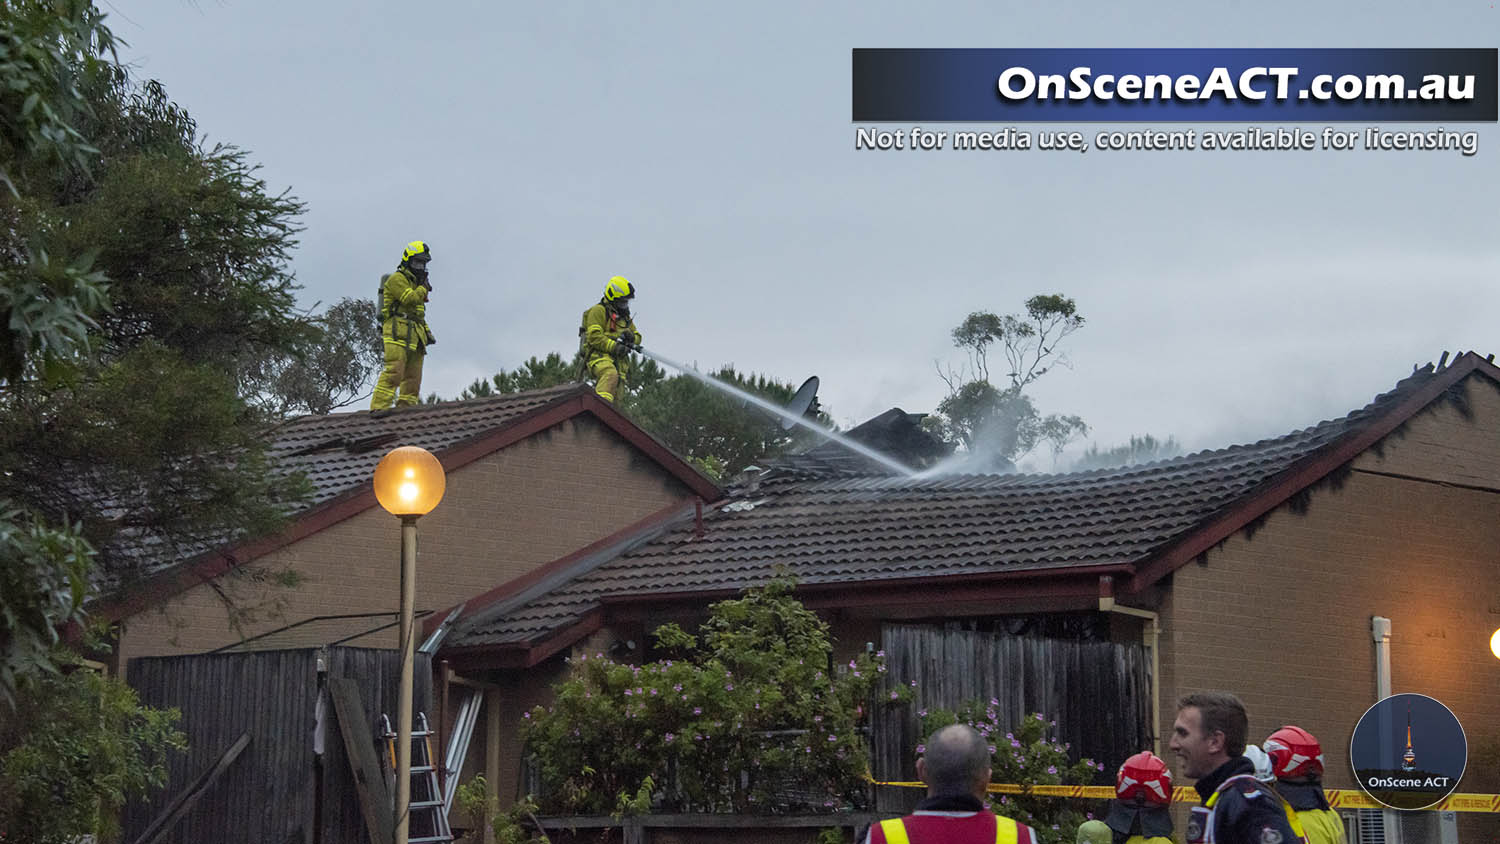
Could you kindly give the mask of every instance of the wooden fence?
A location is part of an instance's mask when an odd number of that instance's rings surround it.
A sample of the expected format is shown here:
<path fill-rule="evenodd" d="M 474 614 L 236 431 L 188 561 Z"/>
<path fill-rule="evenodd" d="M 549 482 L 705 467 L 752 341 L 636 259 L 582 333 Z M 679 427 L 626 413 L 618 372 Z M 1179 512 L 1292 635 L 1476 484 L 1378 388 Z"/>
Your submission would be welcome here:
<path fill-rule="evenodd" d="M 358 648 L 329 648 L 141 658 L 131 660 L 126 677 L 147 706 L 178 708 L 182 713 L 180 728 L 188 736 L 189 752 L 177 755 L 170 764 L 168 785 L 147 803 L 132 803 L 122 815 L 123 841 L 132 843 L 174 796 L 208 768 L 245 731 L 251 743 L 161 840 L 181 844 L 213 841 L 225 844 L 288 844 L 318 840 L 326 844 L 364 844 L 368 839 L 333 705 L 324 691 L 328 677 L 348 677 L 358 684 L 361 700 L 372 723 L 384 712 L 395 717 L 400 661 L 396 651 Z M 433 715 L 430 658 L 418 653 L 415 669 L 414 709 Z M 321 732 L 322 756 L 314 745 Z"/>
<path fill-rule="evenodd" d="M 918 710 L 939 708 L 952 709 L 968 701 L 996 701 L 1002 729 L 1011 730 L 1027 713 L 1039 713 L 1057 721 L 1056 738 L 1071 745 L 1072 759 L 1086 756 L 1104 764 L 1109 778 L 1125 757 L 1151 746 L 1149 662 L 1144 646 L 1103 641 L 1081 641 L 895 624 L 883 626 L 882 641 L 891 682 L 917 681 L 915 704 L 895 709 L 877 709 L 873 715 L 872 764 L 874 778 L 883 781 L 915 780 L 915 746 L 920 743 Z M 880 788 L 876 805 L 881 811 L 897 810 L 913 804 L 922 795 L 915 790 Z"/>

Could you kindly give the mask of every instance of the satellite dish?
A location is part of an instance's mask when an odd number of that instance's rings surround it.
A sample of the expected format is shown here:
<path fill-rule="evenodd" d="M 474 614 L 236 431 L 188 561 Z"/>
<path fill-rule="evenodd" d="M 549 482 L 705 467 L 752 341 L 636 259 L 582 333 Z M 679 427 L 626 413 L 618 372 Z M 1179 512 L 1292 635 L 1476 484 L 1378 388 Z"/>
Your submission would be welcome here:
<path fill-rule="evenodd" d="M 816 401 L 819 384 L 818 376 L 811 376 L 803 383 L 786 407 L 787 411 L 795 417 L 801 417 L 806 414 Z M 789 419 L 781 419 L 781 428 L 789 430 L 796 424 Z"/>

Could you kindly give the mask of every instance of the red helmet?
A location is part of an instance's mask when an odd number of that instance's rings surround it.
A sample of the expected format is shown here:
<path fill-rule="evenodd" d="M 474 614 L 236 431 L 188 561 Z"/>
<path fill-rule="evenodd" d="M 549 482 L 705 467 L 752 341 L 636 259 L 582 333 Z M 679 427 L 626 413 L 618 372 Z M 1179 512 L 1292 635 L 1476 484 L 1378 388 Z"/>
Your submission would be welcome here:
<path fill-rule="evenodd" d="M 1306 730 L 1296 726 L 1285 726 L 1271 734 L 1262 745 L 1271 759 L 1273 772 L 1278 779 L 1294 779 L 1306 777 L 1321 777 L 1324 770 L 1323 754 L 1318 740 Z"/>
<path fill-rule="evenodd" d="M 1150 752 L 1143 751 L 1128 758 L 1119 769 L 1116 779 L 1116 795 L 1122 801 L 1166 806 L 1170 803 L 1172 791 L 1172 776 L 1165 762 Z"/>

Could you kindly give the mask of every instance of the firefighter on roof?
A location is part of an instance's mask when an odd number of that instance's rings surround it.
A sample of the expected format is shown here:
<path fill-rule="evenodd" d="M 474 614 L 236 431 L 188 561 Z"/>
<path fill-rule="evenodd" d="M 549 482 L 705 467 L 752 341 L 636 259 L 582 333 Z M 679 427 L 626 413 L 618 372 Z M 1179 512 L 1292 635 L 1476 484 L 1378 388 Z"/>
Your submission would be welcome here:
<path fill-rule="evenodd" d="M 425 309 L 431 289 L 427 268 L 431 253 L 427 243 L 417 240 L 406 245 L 396 271 L 381 280 L 379 301 L 384 357 L 384 368 L 373 391 L 371 410 L 382 410 L 397 406 L 414 406 L 419 402 L 423 362 L 427 346 L 436 342 L 425 318 Z"/>
<path fill-rule="evenodd" d="M 585 367 L 595 381 L 595 392 L 606 401 L 613 402 L 619 395 L 630 371 L 630 352 L 641 345 L 641 335 L 631 319 L 630 304 L 636 293 L 634 286 L 621 275 L 609 278 L 601 301 L 585 311 L 579 331 L 581 347 L 585 357 Z"/>

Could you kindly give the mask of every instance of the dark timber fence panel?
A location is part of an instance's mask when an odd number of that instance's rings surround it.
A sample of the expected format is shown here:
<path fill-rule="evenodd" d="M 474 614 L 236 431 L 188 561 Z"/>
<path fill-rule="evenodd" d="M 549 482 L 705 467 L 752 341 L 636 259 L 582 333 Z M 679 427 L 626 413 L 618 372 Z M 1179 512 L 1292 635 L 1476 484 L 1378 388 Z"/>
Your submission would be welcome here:
<path fill-rule="evenodd" d="M 920 741 L 919 709 L 953 709 L 968 701 L 997 701 L 1002 729 L 1011 730 L 1027 713 L 1039 713 L 1057 721 L 1057 739 L 1069 743 L 1074 760 L 1084 755 L 1104 764 L 1109 776 L 1126 757 L 1150 746 L 1148 657 L 1143 645 L 1053 639 L 912 625 L 886 625 L 881 635 L 891 682 L 917 681 L 916 699 L 912 705 L 889 710 L 876 707 L 873 718 L 872 763 L 874 778 L 884 781 L 915 780 L 915 747 Z M 879 808 L 893 810 L 913 804 L 921 794 L 914 790 L 880 789 Z"/>
<path fill-rule="evenodd" d="M 147 802 L 132 802 L 122 814 L 124 842 L 132 842 L 178 793 L 214 763 L 243 731 L 252 734 L 249 746 L 161 841 L 171 844 L 194 844 L 212 841 L 227 844 L 283 844 L 314 841 L 319 790 L 322 795 L 322 843 L 327 844 L 362 844 L 367 840 L 351 774 L 331 702 L 323 705 L 324 755 L 320 763 L 314 752 L 321 686 L 318 668 L 319 649 L 138 658 L 130 661 L 127 678 L 147 706 L 178 708 L 182 713 L 180 728 L 188 737 L 189 750 L 170 759 L 168 784 Z M 375 722 L 383 712 L 395 719 L 400 663 L 395 651 L 357 648 L 335 648 L 325 651 L 329 676 L 351 678 L 357 682 L 368 714 Z M 430 659 L 418 654 L 415 667 L 414 710 L 433 713 Z"/>

